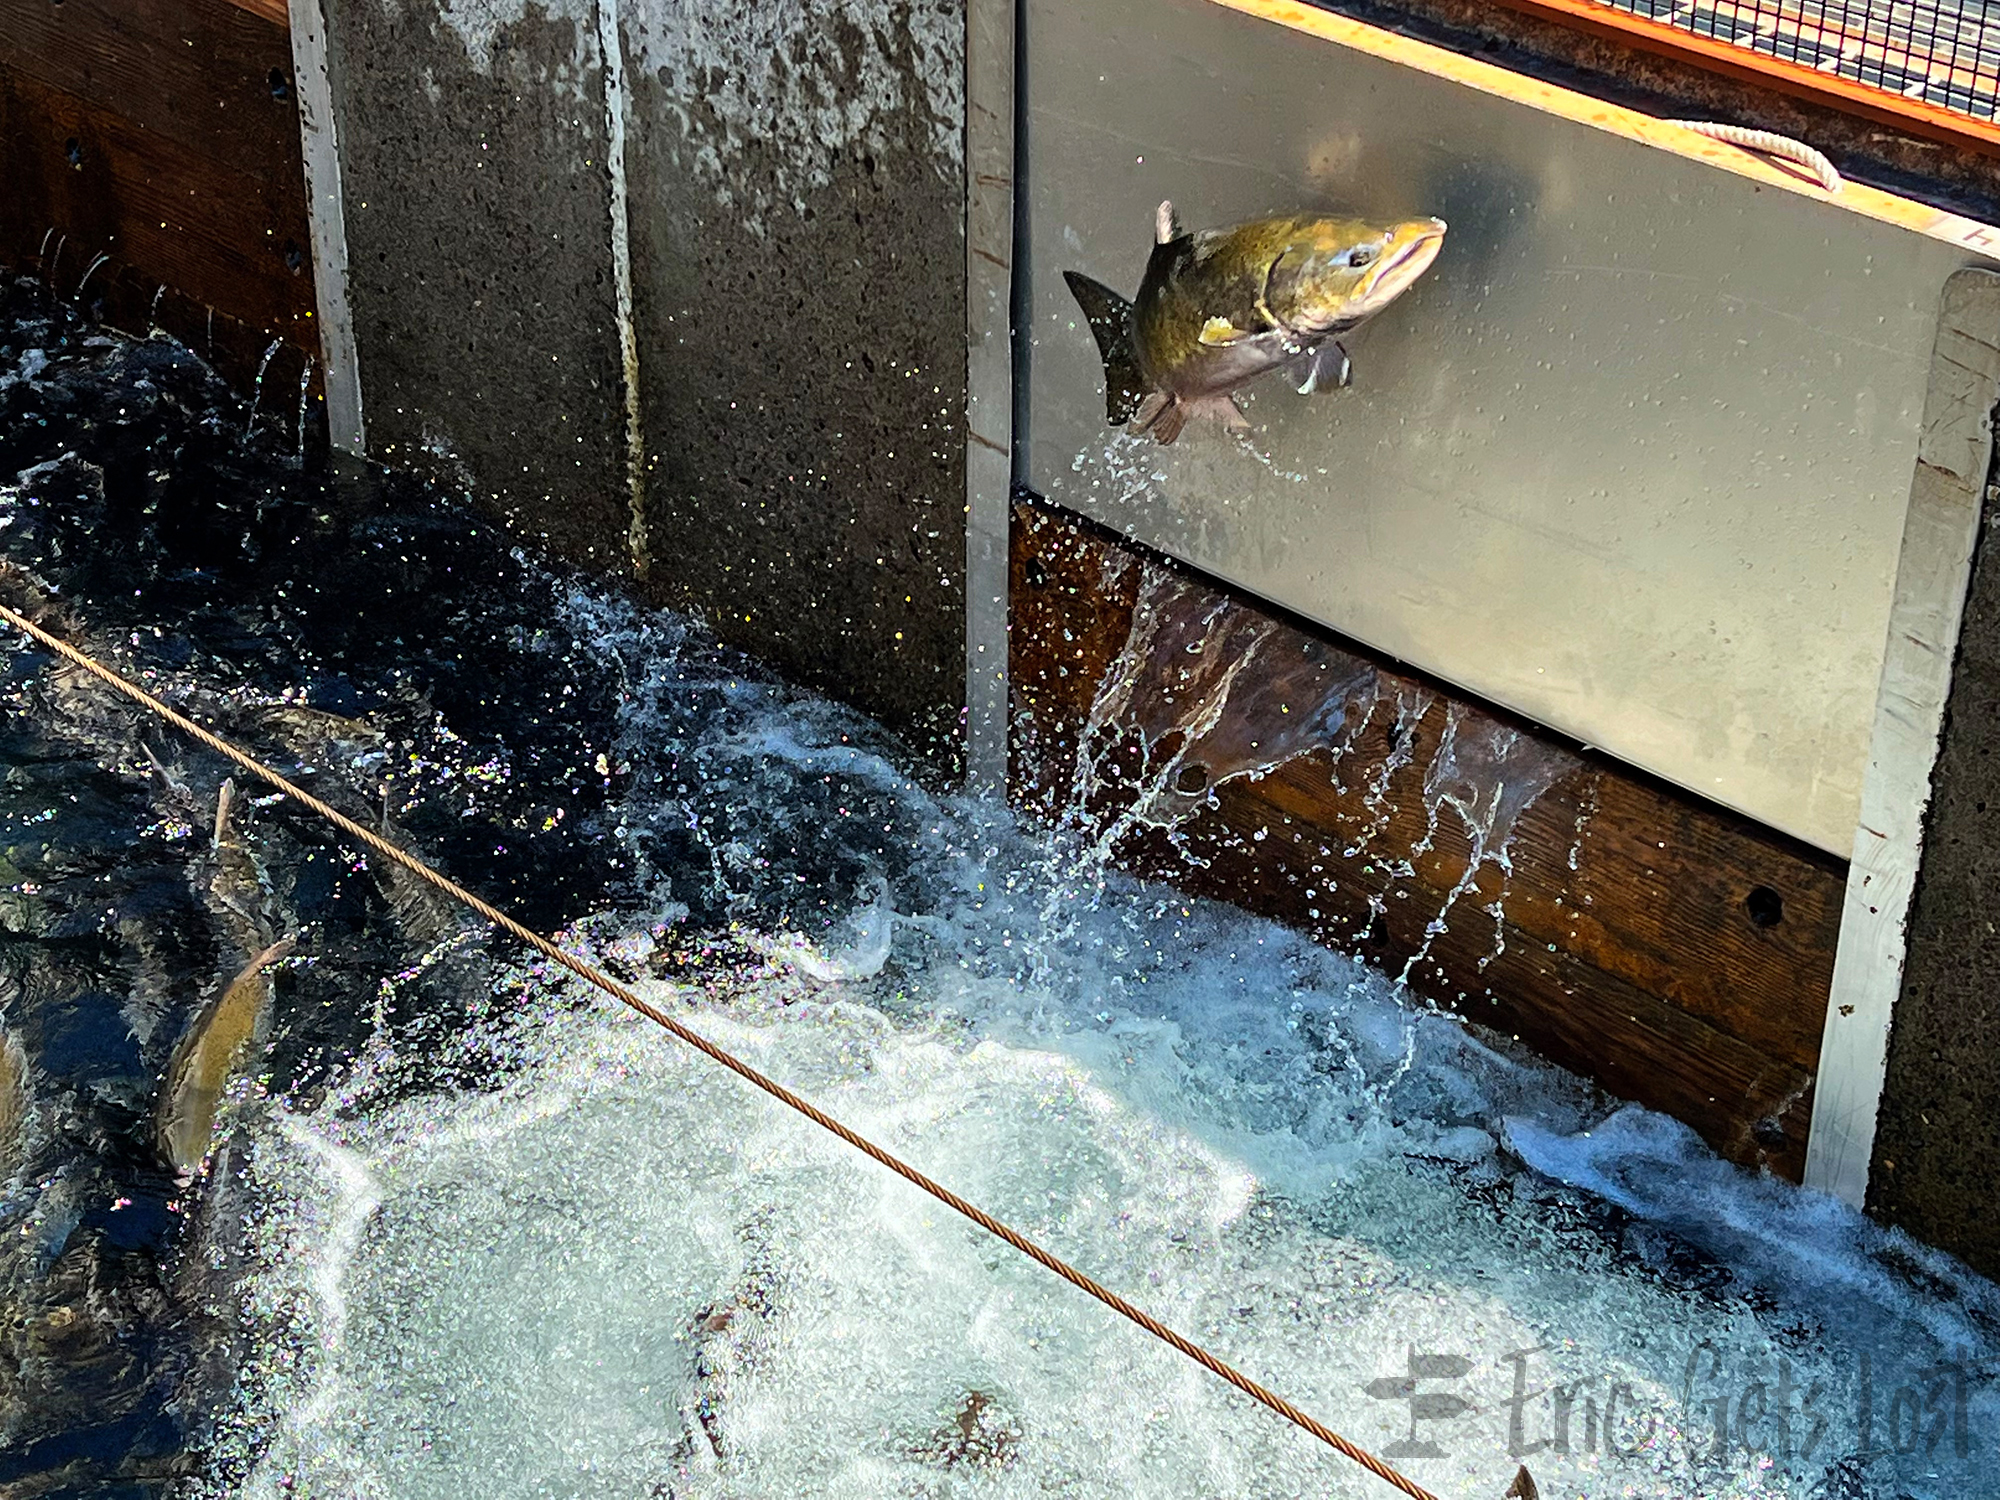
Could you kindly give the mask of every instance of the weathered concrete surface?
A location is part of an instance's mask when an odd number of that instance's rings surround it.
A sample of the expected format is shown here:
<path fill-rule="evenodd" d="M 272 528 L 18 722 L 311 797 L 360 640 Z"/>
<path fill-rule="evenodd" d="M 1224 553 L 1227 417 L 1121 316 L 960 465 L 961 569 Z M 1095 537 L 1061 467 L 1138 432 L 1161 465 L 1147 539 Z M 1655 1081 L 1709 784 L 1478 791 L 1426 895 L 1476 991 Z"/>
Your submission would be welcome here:
<path fill-rule="evenodd" d="M 371 451 L 386 460 L 458 476 L 520 530 L 564 556 L 608 572 L 627 568 L 622 393 L 610 256 L 602 70 L 590 0 L 327 0 L 330 65 L 341 132 L 351 296 Z"/>
<path fill-rule="evenodd" d="M 1876 1138 L 1869 1211 L 1955 1253 L 1986 1275 L 2000 1275 L 2000 1217 L 1994 1210 L 1994 1184 L 2000 1181 L 2000 649 L 2000 496 L 1989 486 L 1926 824 L 1923 862 L 1909 919 L 1904 980 L 1891 1031 L 1886 1079 Z"/>
<path fill-rule="evenodd" d="M 631 229 L 648 470 L 649 589 L 663 601 L 699 608 L 721 634 L 797 678 L 876 712 L 946 768 L 958 764 L 964 691 L 964 461 L 963 24 L 961 0 L 805 0 L 745 7 L 718 0 L 670 7 L 659 0 L 625 0 Z"/>
<path fill-rule="evenodd" d="M 523 529 L 572 559 L 630 577 L 629 534 L 644 536 L 649 597 L 702 612 L 726 640 L 885 719 L 946 768 L 957 766 L 964 699 L 963 0 L 327 0 L 342 135 L 352 292 L 371 451 L 384 458 L 456 470 Z M 623 130 L 647 515 L 634 533 L 617 302 L 602 35 L 617 21 L 625 89 L 612 103 Z"/>

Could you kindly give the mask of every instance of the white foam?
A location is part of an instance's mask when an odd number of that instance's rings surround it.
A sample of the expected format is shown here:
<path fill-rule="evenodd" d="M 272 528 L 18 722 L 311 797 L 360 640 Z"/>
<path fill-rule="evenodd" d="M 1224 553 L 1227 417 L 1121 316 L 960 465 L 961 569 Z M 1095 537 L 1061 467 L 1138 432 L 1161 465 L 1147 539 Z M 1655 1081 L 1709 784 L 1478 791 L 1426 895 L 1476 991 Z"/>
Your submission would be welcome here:
<path fill-rule="evenodd" d="M 697 763 L 730 791 L 740 870 L 806 836 L 794 789 L 845 776 L 849 799 L 890 798 L 911 843 L 827 933 L 716 1001 L 651 982 L 652 998 L 1366 1445 L 1390 1452 L 1411 1438 L 1411 1405 L 1392 1383 L 1426 1357 L 1433 1415 L 1416 1426 L 1445 1456 L 1398 1460 L 1440 1494 L 1499 1498 L 1523 1444 L 1546 1496 L 1976 1496 L 1995 1492 L 1976 1444 L 2000 1442 L 2000 1408 L 1982 1384 L 1924 1383 L 1939 1361 L 1992 1359 L 1993 1288 L 1832 1203 L 1735 1171 L 1658 1116 L 1609 1111 L 1576 1081 L 1403 1004 L 1390 981 L 1266 923 L 1073 863 L 990 807 L 923 796 L 831 709 L 730 682 L 727 713 L 675 708 L 724 684 L 672 669 L 670 642 L 593 601 L 577 615 L 628 679 L 618 753 Z M 636 1020 L 589 1007 L 539 967 L 521 967 L 454 1061 L 489 1057 L 495 1086 L 407 1092 L 422 1060 L 361 1069 L 321 1107 L 259 1133 L 255 1355 L 216 1472 L 249 1472 L 248 1492 L 387 1495 L 994 1496 L 1378 1495 L 1377 1483 L 867 1161 Z M 594 947 L 639 968 L 684 907 L 586 923 Z M 1912 1451 L 1837 1466 L 1894 1416 Z M 707 828 L 695 788 L 672 816 Z"/>

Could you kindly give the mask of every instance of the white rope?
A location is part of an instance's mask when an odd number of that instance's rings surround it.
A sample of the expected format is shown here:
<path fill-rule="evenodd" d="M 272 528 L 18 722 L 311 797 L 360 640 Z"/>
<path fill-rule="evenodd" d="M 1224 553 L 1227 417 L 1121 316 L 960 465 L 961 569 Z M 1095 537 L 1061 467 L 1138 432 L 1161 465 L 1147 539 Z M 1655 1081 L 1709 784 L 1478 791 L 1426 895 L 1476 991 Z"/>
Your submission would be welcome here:
<path fill-rule="evenodd" d="M 1805 168 L 1813 174 L 1826 192 L 1833 194 L 1840 192 L 1843 180 L 1829 159 L 1810 145 L 1776 133 L 1721 123 L 1691 120 L 1671 120 L 1667 122 L 1716 140 L 1755 152 L 1778 157 Z"/>

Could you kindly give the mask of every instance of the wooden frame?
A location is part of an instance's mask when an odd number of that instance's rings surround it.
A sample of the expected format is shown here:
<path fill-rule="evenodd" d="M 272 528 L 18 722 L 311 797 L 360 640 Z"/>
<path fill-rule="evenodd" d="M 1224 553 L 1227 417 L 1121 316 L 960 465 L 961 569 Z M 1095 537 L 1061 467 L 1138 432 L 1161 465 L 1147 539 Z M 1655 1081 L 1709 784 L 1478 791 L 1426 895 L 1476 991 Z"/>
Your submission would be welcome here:
<path fill-rule="evenodd" d="M 1735 80 L 1759 86 L 1900 129 L 1922 138 L 1962 147 L 2000 158 L 2000 124 L 1834 75 L 1787 59 L 1774 57 L 1589 0 L 1497 0 L 1500 5 L 1532 17 L 1623 43 L 1639 50 L 1683 61 Z"/>

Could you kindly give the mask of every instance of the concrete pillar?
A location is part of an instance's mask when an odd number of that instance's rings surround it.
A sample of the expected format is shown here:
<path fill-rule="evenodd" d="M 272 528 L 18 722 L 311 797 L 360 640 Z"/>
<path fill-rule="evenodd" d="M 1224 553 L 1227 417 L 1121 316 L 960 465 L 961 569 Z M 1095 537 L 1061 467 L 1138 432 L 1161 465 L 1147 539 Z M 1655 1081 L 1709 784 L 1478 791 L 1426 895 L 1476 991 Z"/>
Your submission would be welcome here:
<path fill-rule="evenodd" d="M 710 0 L 323 0 L 343 173 L 349 289 L 372 455 L 458 473 L 516 526 L 567 558 L 629 579 L 650 598 L 702 612 L 725 640 L 882 717 L 947 769 L 959 766 L 964 688 L 965 469 L 964 20 L 962 0 L 793 0 L 750 7 Z"/>

